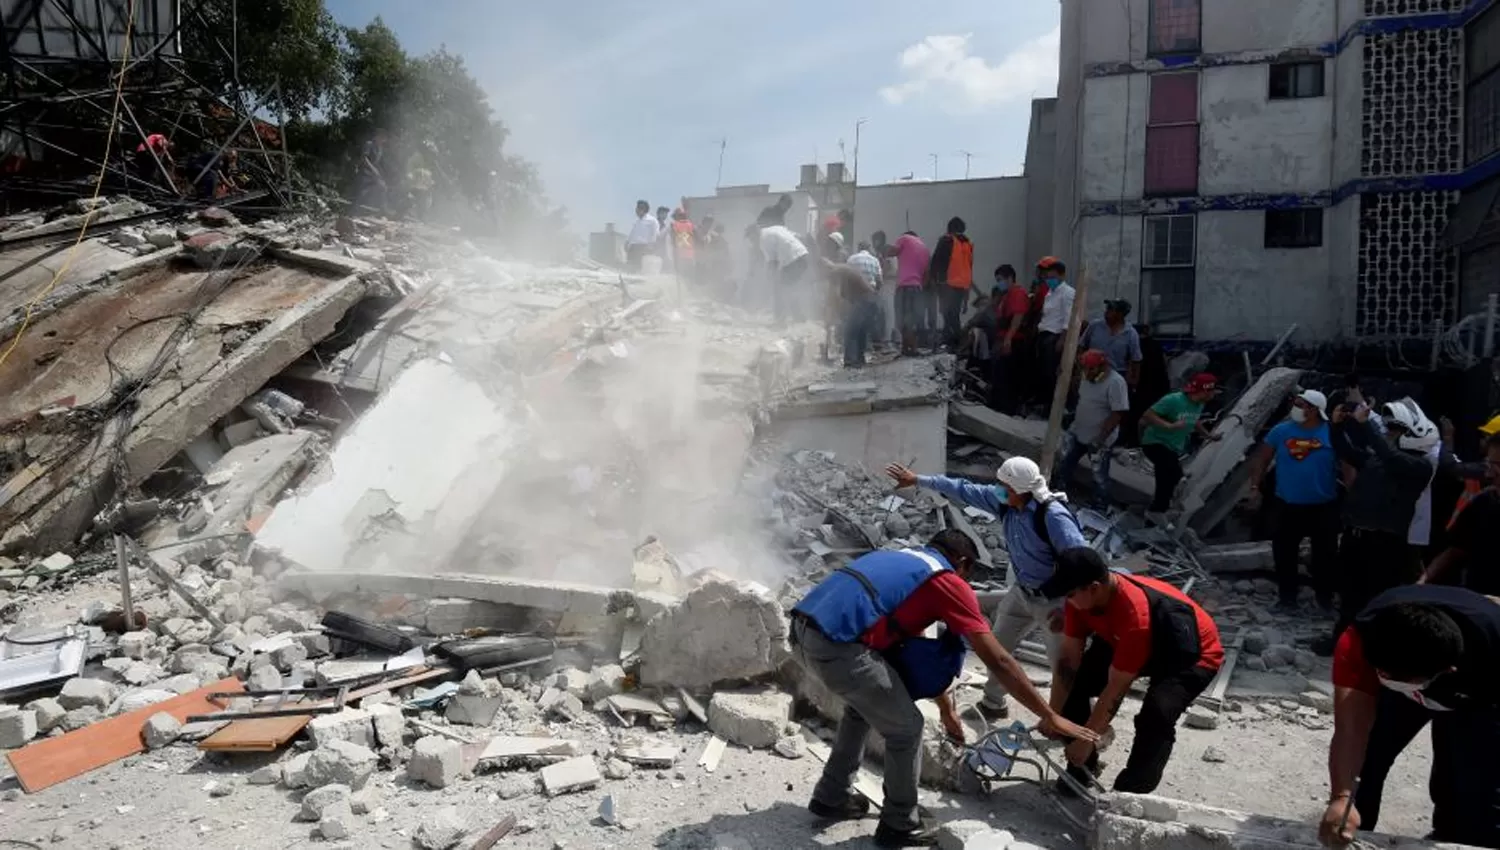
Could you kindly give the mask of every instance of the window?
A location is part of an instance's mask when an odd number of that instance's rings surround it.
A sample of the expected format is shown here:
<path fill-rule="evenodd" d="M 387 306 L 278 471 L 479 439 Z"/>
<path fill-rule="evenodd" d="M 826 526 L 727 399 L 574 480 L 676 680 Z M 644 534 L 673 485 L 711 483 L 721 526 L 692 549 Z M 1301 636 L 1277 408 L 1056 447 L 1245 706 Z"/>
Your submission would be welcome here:
<path fill-rule="evenodd" d="M 1196 53 L 1200 51 L 1201 0 L 1150 0 L 1149 42 L 1148 49 L 1150 55 Z"/>
<path fill-rule="evenodd" d="M 1194 73 L 1154 74 L 1150 79 L 1150 97 L 1146 135 L 1144 187 L 1146 194 L 1153 196 L 1195 194 L 1198 184 L 1199 132 L 1198 123 L 1198 75 Z"/>
<path fill-rule="evenodd" d="M 1269 249 L 1276 248 L 1297 248 L 1320 247 L 1323 243 L 1323 209 L 1282 210 L 1268 210 L 1265 214 L 1265 225 L 1264 246 Z"/>
<path fill-rule="evenodd" d="M 1275 64 L 1270 66 L 1270 76 L 1269 97 L 1274 100 L 1285 99 L 1316 98 L 1324 95 L 1324 62 L 1315 62 Z"/>
<path fill-rule="evenodd" d="M 1196 279 L 1195 268 L 1195 216 L 1190 215 L 1148 217 L 1144 220 L 1141 295 L 1143 319 L 1157 334 L 1167 336 L 1184 336 L 1192 334 Z"/>
<path fill-rule="evenodd" d="M 1468 163 L 1474 163 L 1500 151 L 1500 5 L 1495 5 L 1468 25 L 1466 35 L 1467 82 L 1465 98 L 1466 154 Z"/>

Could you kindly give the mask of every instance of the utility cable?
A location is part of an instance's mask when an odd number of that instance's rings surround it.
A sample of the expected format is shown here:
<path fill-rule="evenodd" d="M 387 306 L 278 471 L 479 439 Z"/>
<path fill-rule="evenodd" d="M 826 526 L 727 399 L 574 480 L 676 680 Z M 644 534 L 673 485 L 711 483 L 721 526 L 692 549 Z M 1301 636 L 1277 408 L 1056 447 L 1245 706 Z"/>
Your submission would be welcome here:
<path fill-rule="evenodd" d="M 36 307 L 50 294 L 69 269 L 88 230 L 97 201 L 101 195 L 123 98 L 123 87 L 131 49 L 137 0 L 129 0 L 122 54 L 110 120 L 106 133 L 106 141 L 100 169 L 79 233 L 60 267 L 48 284 L 37 293 L 26 305 L 23 319 L 15 335 L 0 356 L 1 368 L 19 344 L 30 324 Z"/>

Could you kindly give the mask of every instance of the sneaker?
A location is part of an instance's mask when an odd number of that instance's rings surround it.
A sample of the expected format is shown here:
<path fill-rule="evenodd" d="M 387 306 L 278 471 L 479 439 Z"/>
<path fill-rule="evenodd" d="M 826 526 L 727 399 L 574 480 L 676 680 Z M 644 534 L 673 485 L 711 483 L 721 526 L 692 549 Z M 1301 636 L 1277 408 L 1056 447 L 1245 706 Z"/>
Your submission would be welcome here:
<path fill-rule="evenodd" d="M 855 795 L 848 798 L 843 804 L 835 806 L 828 805 L 814 799 L 809 802 L 808 809 L 812 814 L 821 819 L 838 821 L 849 820 L 857 820 L 867 816 L 871 807 L 870 801 L 862 796 Z"/>
<path fill-rule="evenodd" d="M 878 826 L 874 836 L 874 842 L 878 847 L 887 848 L 899 848 L 937 846 L 938 842 L 938 830 L 932 826 L 923 826 L 907 830 L 898 830 L 883 823 Z"/>

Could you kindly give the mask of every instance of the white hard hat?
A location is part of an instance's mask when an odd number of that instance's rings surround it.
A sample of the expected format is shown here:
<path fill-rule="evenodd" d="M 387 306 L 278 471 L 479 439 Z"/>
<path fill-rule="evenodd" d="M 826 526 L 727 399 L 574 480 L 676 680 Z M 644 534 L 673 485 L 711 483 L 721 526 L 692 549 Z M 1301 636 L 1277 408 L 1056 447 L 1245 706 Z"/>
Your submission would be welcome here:
<path fill-rule="evenodd" d="M 1426 452 L 1439 442 L 1440 434 L 1435 424 L 1429 420 L 1413 399 L 1406 397 L 1393 402 L 1389 402 L 1381 406 L 1381 414 L 1388 426 L 1393 425 L 1400 427 L 1404 433 L 1398 440 L 1398 447 L 1404 450 Z"/>

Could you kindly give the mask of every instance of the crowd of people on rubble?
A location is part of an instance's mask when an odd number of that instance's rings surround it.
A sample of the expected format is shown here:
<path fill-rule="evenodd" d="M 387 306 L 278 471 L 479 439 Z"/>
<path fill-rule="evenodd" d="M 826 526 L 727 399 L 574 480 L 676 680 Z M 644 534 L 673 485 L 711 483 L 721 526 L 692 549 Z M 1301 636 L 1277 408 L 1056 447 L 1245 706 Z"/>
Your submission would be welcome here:
<path fill-rule="evenodd" d="M 232 147 L 205 146 L 184 155 L 167 135 L 160 133 L 149 133 L 132 149 L 128 147 L 122 152 L 125 167 L 132 177 L 144 183 L 174 191 L 190 192 L 197 200 L 211 202 L 235 190 L 244 180 L 240 170 L 238 151 Z"/>

